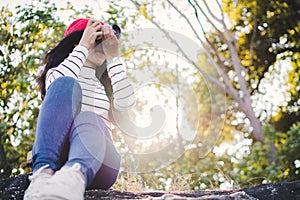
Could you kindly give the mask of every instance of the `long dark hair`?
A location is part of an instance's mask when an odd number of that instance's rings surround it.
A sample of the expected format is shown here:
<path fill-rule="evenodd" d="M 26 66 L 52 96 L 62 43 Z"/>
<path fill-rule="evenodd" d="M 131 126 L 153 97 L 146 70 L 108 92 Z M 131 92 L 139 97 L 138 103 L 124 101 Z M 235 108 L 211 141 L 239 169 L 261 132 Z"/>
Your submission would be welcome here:
<path fill-rule="evenodd" d="M 47 73 L 49 69 L 56 67 L 65 59 L 68 57 L 68 56 L 73 50 L 76 44 L 78 44 L 83 34 L 83 30 L 81 31 L 76 31 L 72 33 L 60 41 L 58 45 L 56 46 L 46 54 L 44 61 L 43 60 L 44 67 L 43 71 L 39 74 L 36 80 L 38 84 L 39 90 L 40 90 L 42 99 L 44 99 L 46 92 L 45 84 L 46 76 Z M 104 85 L 106 93 L 111 102 L 112 100 L 112 90 L 111 81 L 108 75 L 108 73 L 106 67 L 106 62 L 103 63 L 103 64 L 96 69 L 96 76 L 100 82 Z"/>

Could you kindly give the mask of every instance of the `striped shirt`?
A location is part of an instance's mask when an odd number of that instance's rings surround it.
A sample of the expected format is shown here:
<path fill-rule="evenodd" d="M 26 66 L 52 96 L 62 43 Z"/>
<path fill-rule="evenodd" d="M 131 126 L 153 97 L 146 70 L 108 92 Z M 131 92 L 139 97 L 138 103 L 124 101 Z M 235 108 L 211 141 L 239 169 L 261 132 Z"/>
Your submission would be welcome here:
<path fill-rule="evenodd" d="M 84 63 L 88 55 L 88 51 L 86 47 L 77 45 L 74 49 L 65 60 L 56 67 L 49 69 L 47 73 L 46 80 L 46 91 L 51 83 L 60 77 L 65 76 L 69 76 L 77 79 L 82 89 L 82 111 L 92 111 L 99 115 L 105 122 L 108 128 L 111 129 L 111 122 L 109 121 L 109 117 L 110 103 L 105 91 L 104 87 L 101 83 L 96 77 L 95 73 L 95 69 L 89 67 L 83 66 Z M 121 111 L 125 111 L 132 106 L 135 102 L 134 90 L 128 77 L 127 76 L 123 63 L 118 59 L 116 59 L 107 65 L 107 69 L 109 77 L 110 77 L 113 91 L 113 101 L 112 103 L 115 110 Z"/>

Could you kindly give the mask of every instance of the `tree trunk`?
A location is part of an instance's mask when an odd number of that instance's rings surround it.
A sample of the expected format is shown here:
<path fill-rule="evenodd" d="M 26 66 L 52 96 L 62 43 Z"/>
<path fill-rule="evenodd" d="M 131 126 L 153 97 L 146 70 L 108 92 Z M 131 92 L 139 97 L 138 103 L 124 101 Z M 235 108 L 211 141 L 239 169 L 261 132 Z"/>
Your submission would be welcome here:
<path fill-rule="evenodd" d="M 1 169 L 5 170 L 2 172 L 0 172 L 0 178 L 3 177 L 8 177 L 10 174 L 11 169 L 8 167 L 6 157 L 4 146 L 2 139 L 2 137 L 0 134 L 0 164 L 1 162 L 0 166 L 0 170 Z"/>
<path fill-rule="evenodd" d="M 248 108 L 241 108 L 241 106 L 239 106 L 241 110 L 245 113 L 246 117 L 249 119 L 251 127 L 253 128 L 253 134 L 254 138 L 262 144 L 264 143 L 264 138 L 262 132 L 262 125 L 260 121 L 256 115 L 255 117 L 255 114 L 251 105 L 242 105 L 244 106 L 248 106 Z"/>

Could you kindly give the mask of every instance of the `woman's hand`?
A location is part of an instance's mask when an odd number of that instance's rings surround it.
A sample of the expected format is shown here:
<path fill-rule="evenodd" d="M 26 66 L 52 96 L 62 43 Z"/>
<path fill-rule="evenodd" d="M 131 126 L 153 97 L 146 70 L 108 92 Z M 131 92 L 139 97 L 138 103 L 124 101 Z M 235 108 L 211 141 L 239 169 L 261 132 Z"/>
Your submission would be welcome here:
<path fill-rule="evenodd" d="M 105 25 L 101 27 L 101 32 L 103 32 L 102 43 L 103 49 L 104 55 L 105 53 L 106 58 L 108 61 L 115 57 L 119 57 L 119 41 L 115 35 L 111 26 L 109 25 Z"/>
<path fill-rule="evenodd" d="M 89 19 L 89 20 L 86 27 L 84 31 L 81 39 L 78 45 L 80 45 L 84 46 L 88 49 L 90 49 L 94 47 L 96 39 L 102 38 L 103 34 L 103 33 L 101 30 L 102 24 L 101 26 L 100 21 L 92 19 Z"/>

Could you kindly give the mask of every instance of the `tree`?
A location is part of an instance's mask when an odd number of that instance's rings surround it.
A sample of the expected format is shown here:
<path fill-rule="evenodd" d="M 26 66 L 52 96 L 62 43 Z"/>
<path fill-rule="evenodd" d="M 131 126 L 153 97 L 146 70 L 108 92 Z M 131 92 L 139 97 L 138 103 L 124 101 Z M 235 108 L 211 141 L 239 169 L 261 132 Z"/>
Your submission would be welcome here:
<path fill-rule="evenodd" d="M 38 9 L 33 3 L 23 7 L 17 6 L 14 14 L 6 8 L 1 8 L 1 14 L 0 51 L 1 55 L 0 62 L 0 80 L 2 89 L 0 99 L 1 120 L 0 151 L 0 176 L 9 176 L 14 168 L 16 173 L 21 162 L 25 160 L 27 152 L 31 150 L 40 101 L 38 97 L 37 87 L 35 83 L 35 79 L 37 70 L 41 65 L 41 61 L 45 50 L 54 45 L 58 39 L 62 37 L 64 25 L 53 13 L 58 10 L 53 4 L 49 4 L 49 2 L 45 1 L 42 9 Z M 37 1 L 34 3 L 41 3 Z"/>
<path fill-rule="evenodd" d="M 151 22 L 155 26 L 161 31 L 165 33 L 165 36 L 177 46 L 182 56 L 198 69 L 203 76 L 213 84 L 222 89 L 224 84 L 226 93 L 229 99 L 234 100 L 230 106 L 233 110 L 232 115 L 236 115 L 236 108 L 244 114 L 245 118 L 248 118 L 253 129 L 253 139 L 260 144 L 253 143 L 254 146 L 265 146 L 259 150 L 267 154 L 269 159 L 268 162 L 274 164 L 273 161 L 279 159 L 275 166 L 280 163 L 279 155 L 281 148 L 276 141 L 269 139 L 269 135 L 264 133 L 262 124 L 267 122 L 261 121 L 260 114 L 265 111 L 256 111 L 255 105 L 256 95 L 261 93 L 262 80 L 269 78 L 265 75 L 274 71 L 274 67 L 279 61 L 291 59 L 293 68 L 290 79 L 291 89 L 293 96 L 289 108 L 297 109 L 299 85 L 299 64 L 298 60 L 299 42 L 297 42 L 299 34 L 299 22 L 290 16 L 299 16 L 299 3 L 292 1 L 272 1 L 267 5 L 262 1 L 224 1 L 214 1 L 217 6 L 217 13 L 212 6 L 212 1 L 208 6 L 208 1 L 195 1 L 190 0 L 184 1 L 154 1 L 156 2 L 130 0 L 133 4 L 136 10 L 134 14 L 130 5 L 122 6 L 121 3 L 111 2 L 112 9 L 116 10 L 120 7 L 126 7 L 133 16 L 128 19 L 144 18 L 143 23 Z M 206 51 L 207 58 L 211 61 L 213 67 L 219 76 L 211 73 L 189 58 L 182 49 L 180 45 L 165 28 L 165 25 L 162 19 L 168 18 L 171 9 L 173 11 L 170 18 L 176 22 L 182 20 L 185 22 L 185 29 L 190 29 Z M 249 130 L 244 129 L 246 137 Z M 204 27 L 208 26 L 213 28 L 208 30 Z M 252 161 L 258 158 L 248 158 Z M 276 148 L 280 148 L 278 153 Z M 282 22 L 282 26 L 278 21 Z"/>
<path fill-rule="evenodd" d="M 167 1 L 169 6 L 176 10 L 176 11 L 181 17 L 185 19 L 187 24 L 192 30 L 203 47 L 214 68 L 219 74 L 220 78 L 212 76 L 204 71 L 182 51 L 180 53 L 196 67 L 206 79 L 218 86 L 222 90 L 225 85 L 225 92 L 236 102 L 238 107 L 246 116 L 250 121 L 253 128 L 254 138 L 263 143 L 262 126 L 252 107 L 252 103 L 251 94 L 248 88 L 248 83 L 247 85 L 245 70 L 241 63 L 238 52 L 237 45 L 237 40 L 226 24 L 225 21 L 226 19 L 222 11 L 221 5 L 216 1 L 218 8 L 221 13 L 221 17 L 216 16 L 209 5 L 204 0 L 202 6 L 196 1 L 187 1 L 194 10 L 198 24 L 193 24 L 187 14 L 182 12 L 173 2 Z M 200 17 L 199 19 L 201 13 L 204 17 L 215 30 L 213 38 L 212 39 L 204 29 Z M 167 35 L 167 31 L 163 29 L 154 16 L 153 16 L 148 19 Z M 132 1 L 138 10 L 141 10 L 142 4 L 136 1 Z M 204 39 L 200 36 L 201 30 L 204 35 Z M 234 78 L 229 75 L 230 72 L 234 74 Z M 200 25 L 200 31 L 196 28 Z M 148 17 L 151 14 L 147 13 Z M 178 43 L 179 50 L 181 49 Z M 219 24 L 217 26 L 215 22 Z"/>
<path fill-rule="evenodd" d="M 285 0 L 277 1 L 271 1 L 267 4 L 263 1 L 247 1 L 239 0 L 234 9 L 232 1 L 225 1 L 225 10 L 231 19 L 232 24 L 231 31 L 239 33 L 240 37 L 239 42 L 239 50 L 242 63 L 248 71 L 248 76 L 247 81 L 250 87 L 252 95 L 259 93 L 263 93 L 261 83 L 265 78 L 265 74 L 275 74 L 275 70 L 276 66 L 280 68 L 279 70 L 284 71 L 291 69 L 288 73 L 289 78 L 287 83 L 282 83 L 287 85 L 290 89 L 287 91 L 290 95 L 287 106 L 280 106 L 278 116 L 273 119 L 278 122 L 274 125 L 282 127 L 282 131 L 287 131 L 294 122 L 298 121 L 299 112 L 297 108 L 299 96 L 299 73 L 300 65 L 298 60 L 300 47 L 298 40 L 299 36 L 299 22 L 293 18 L 299 18 L 300 3 L 296 1 Z M 289 64 L 279 64 L 283 61 Z M 278 121 L 280 117 L 282 120 Z"/>
<path fill-rule="evenodd" d="M 291 15 L 297 15 L 298 11 L 298 4 L 291 1 L 272 1 L 267 7 L 260 1 L 223 1 L 222 4 L 218 1 L 213 1 L 217 6 L 218 12 L 212 11 L 212 2 L 208 5 L 208 1 L 196 1 L 188 0 L 185 5 L 181 2 L 180 7 L 186 8 L 185 10 L 178 7 L 179 2 L 169 0 L 165 2 L 157 1 L 153 3 L 131 0 L 135 7 L 139 15 L 150 21 L 170 39 L 178 48 L 183 57 L 190 61 L 206 79 L 218 86 L 222 90 L 225 85 L 225 91 L 229 98 L 233 99 L 238 109 L 245 114 L 251 125 L 253 130 L 253 138 L 261 143 L 265 143 L 262 132 L 262 124 L 259 117 L 259 113 L 255 112 L 253 99 L 253 95 L 257 92 L 265 73 L 269 71 L 276 61 L 276 58 L 280 58 L 283 52 L 297 52 L 299 48 L 296 40 L 298 33 L 298 23 L 288 17 Z M 214 68 L 218 73 L 219 77 L 213 76 L 205 71 L 185 54 L 181 47 L 163 27 L 162 22 L 156 16 L 159 5 L 167 10 L 171 8 L 183 19 L 206 51 L 206 54 L 212 63 Z M 208 31 L 203 27 L 206 20 L 212 29 Z M 276 26 L 278 19 L 284 20 L 284 26 Z M 271 154 L 276 154 L 276 149 L 272 143 Z M 195 14 L 193 14 L 194 20 L 189 16 L 191 8 Z M 276 158 L 270 155 L 270 162 Z M 226 20 L 231 22 L 229 26 Z M 187 5 L 191 6 L 188 10 Z M 266 30 L 267 26 L 269 31 Z"/>
<path fill-rule="evenodd" d="M 276 129 L 270 124 L 266 124 L 264 127 L 264 135 L 267 142 L 273 142 L 277 149 L 277 161 L 279 164 L 275 163 L 269 164 L 267 151 L 268 153 L 270 146 L 265 144 L 261 144 L 257 142 L 253 143 L 250 147 L 251 153 L 243 159 L 243 161 L 238 164 L 238 167 L 241 172 L 241 176 L 239 177 L 240 183 L 243 187 L 248 185 L 251 181 L 251 185 L 255 185 L 264 182 L 283 182 L 299 180 L 300 176 L 299 165 L 299 156 L 300 144 L 298 140 L 300 132 L 300 122 L 292 124 L 289 129 L 285 132 Z"/>

